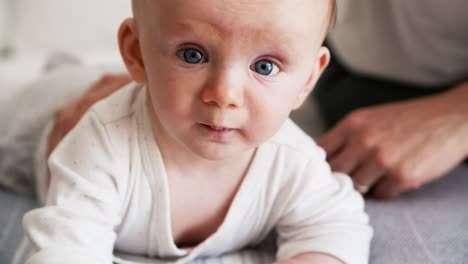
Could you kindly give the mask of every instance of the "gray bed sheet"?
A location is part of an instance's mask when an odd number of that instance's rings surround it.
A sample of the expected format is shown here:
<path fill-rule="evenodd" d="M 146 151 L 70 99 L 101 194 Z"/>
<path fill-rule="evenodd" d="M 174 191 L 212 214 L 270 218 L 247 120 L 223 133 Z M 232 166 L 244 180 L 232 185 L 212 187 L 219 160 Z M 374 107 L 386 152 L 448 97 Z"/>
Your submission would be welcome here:
<path fill-rule="evenodd" d="M 30 197 L 2 189 L 0 189 L 0 264 L 6 264 L 11 263 L 17 246 L 18 246 L 22 238 L 23 233 L 22 226 L 22 217 L 25 212 L 35 207 L 37 203 L 33 197 Z"/>

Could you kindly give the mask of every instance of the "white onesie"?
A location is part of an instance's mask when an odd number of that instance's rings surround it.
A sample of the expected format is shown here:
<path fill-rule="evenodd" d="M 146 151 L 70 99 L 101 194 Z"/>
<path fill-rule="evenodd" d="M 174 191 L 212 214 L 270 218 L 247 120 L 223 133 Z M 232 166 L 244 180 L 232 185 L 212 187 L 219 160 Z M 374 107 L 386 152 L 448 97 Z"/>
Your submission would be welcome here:
<path fill-rule="evenodd" d="M 283 260 L 305 252 L 323 252 L 338 257 L 346 263 L 364 264 L 368 262 L 369 246 L 372 235 L 362 197 L 355 191 L 348 176 L 332 173 L 325 160 L 325 153 L 289 119 L 276 135 L 260 146 L 223 222 L 217 231 L 203 242 L 190 250 L 177 247 L 172 237 L 170 215 L 170 197 L 166 172 L 147 112 L 145 88 L 135 84 L 130 85 L 94 106 L 52 154 L 49 163 L 52 179 L 45 207 L 33 210 L 25 215 L 24 224 L 26 233 L 35 249 L 27 263 L 110 263 L 125 259 L 116 252 L 153 258 L 152 263 L 185 263 L 198 257 L 219 255 L 259 243 L 275 228 L 278 234 L 278 245 L 277 258 Z"/>

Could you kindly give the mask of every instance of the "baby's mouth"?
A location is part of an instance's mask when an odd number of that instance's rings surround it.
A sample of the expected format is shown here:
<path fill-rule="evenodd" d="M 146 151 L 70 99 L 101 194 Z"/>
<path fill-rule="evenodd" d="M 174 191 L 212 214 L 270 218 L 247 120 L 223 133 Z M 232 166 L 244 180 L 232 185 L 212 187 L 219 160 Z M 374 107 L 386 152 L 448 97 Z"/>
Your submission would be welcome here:
<path fill-rule="evenodd" d="M 232 129 L 224 127 L 214 126 L 212 125 L 208 125 L 210 128 L 211 129 L 218 132 L 226 132 L 232 130 Z"/>
<path fill-rule="evenodd" d="M 218 133 L 224 133 L 229 132 L 233 130 L 235 130 L 234 129 L 222 126 L 213 125 L 205 124 L 200 124 L 211 131 Z"/>

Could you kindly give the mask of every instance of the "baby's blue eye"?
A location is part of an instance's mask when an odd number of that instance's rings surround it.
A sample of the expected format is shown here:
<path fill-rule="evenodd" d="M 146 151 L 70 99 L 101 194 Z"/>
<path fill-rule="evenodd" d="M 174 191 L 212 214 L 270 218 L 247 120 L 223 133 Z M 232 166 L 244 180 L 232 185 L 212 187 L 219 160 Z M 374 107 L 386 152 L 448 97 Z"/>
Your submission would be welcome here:
<path fill-rule="evenodd" d="M 185 48 L 178 51 L 177 54 L 180 59 L 190 64 L 197 64 L 201 63 L 206 62 L 206 60 L 202 52 L 196 49 L 192 48 Z"/>
<path fill-rule="evenodd" d="M 279 70 L 278 66 L 274 63 L 268 60 L 260 60 L 255 63 L 253 69 L 256 72 L 262 75 L 269 76 L 269 75 L 273 75 L 279 72 Z"/>

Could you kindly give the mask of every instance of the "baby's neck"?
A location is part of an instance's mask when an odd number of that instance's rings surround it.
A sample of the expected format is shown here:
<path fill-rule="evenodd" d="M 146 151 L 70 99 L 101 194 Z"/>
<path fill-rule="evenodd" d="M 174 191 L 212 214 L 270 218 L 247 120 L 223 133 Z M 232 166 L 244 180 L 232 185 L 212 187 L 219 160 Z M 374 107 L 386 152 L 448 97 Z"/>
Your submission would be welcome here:
<path fill-rule="evenodd" d="M 214 178 L 219 179 L 219 180 L 229 178 L 231 179 L 236 178 L 238 179 L 246 173 L 251 162 L 255 154 L 255 150 L 253 149 L 237 156 L 222 160 L 208 160 L 191 153 L 185 153 L 186 155 L 179 153 L 175 155 L 172 153 L 166 153 L 162 152 L 162 155 L 168 177 L 188 177 L 197 178 L 201 180 L 214 180 Z"/>

